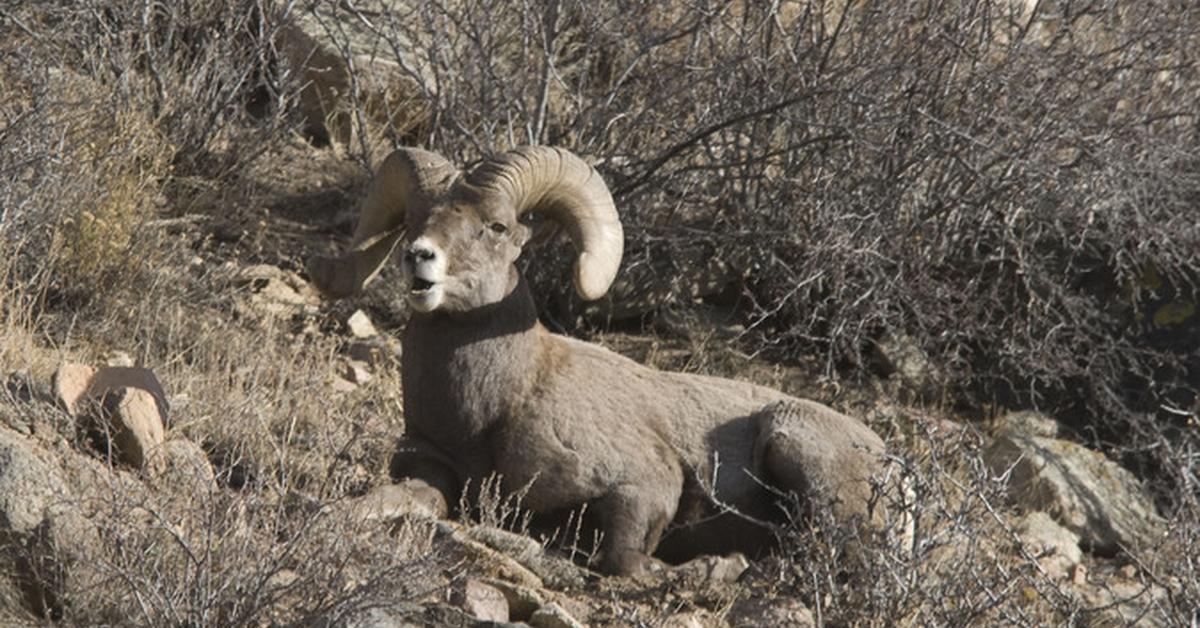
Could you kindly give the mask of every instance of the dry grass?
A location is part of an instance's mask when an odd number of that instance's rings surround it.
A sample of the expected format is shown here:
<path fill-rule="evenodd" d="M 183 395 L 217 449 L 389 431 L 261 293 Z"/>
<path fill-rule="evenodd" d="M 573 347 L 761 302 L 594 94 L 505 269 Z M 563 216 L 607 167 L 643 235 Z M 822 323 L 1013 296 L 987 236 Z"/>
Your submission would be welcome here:
<path fill-rule="evenodd" d="M 678 324 L 649 311 L 663 337 L 599 329 L 602 340 L 649 364 L 750 379 L 818 398 L 865 417 L 894 444 L 917 491 L 915 542 L 853 537 L 817 516 L 782 529 L 779 556 L 757 564 L 749 582 L 711 593 L 658 584 L 605 583 L 585 592 L 602 624 L 651 625 L 684 608 L 720 616 L 734 599 L 760 593 L 801 599 L 830 625 L 1030 625 L 1101 620 L 1103 602 L 1074 595 L 1014 539 L 1011 515 L 979 459 L 980 439 L 971 429 L 944 438 L 904 413 L 877 412 L 869 386 L 869 341 L 902 331 L 957 380 L 935 415 L 981 418 L 994 406 L 1057 406 L 1093 444 L 1128 432 L 1116 452 L 1155 484 L 1170 525 L 1161 546 L 1120 558 L 1164 596 L 1146 604 L 1151 618 L 1176 626 L 1196 621 L 1200 578 L 1192 549 L 1200 543 L 1200 463 L 1195 382 L 1196 225 L 1197 13 L 1172 3 L 1045 3 L 1036 21 L 1001 2 L 924 3 L 889 9 L 840 2 L 712 2 L 673 7 L 540 0 L 519 4 L 430 0 L 381 15 L 330 2 L 310 16 L 299 5 L 236 0 L 188 6 L 92 1 L 70 4 L 37 2 L 0 10 L 0 374 L 11 375 L 0 409 L 10 424 L 42 425 L 40 442 L 87 477 L 110 477 L 81 503 L 96 535 L 55 613 L 68 625 L 313 625 L 379 606 L 405 613 L 463 567 L 442 563 L 428 527 L 364 528 L 338 506 L 387 479 L 387 459 L 403 425 L 397 366 L 376 366 L 374 380 L 347 394 L 332 391 L 346 349 L 339 325 L 359 305 L 391 327 L 404 320 L 387 274 L 363 301 L 330 307 L 296 303 L 261 308 L 239 269 L 261 261 L 294 270 L 307 251 L 327 247 L 340 210 L 352 207 L 369 162 L 392 141 L 421 144 L 462 163 L 528 141 L 561 144 L 594 159 L 616 191 L 629 237 L 628 267 L 689 271 L 682 251 L 726 259 L 750 278 L 700 307 L 684 292 L 664 300 Z M 61 358 L 97 362 L 110 350 L 124 350 L 160 375 L 173 401 L 173 435 L 198 442 L 216 467 L 216 485 L 158 485 L 78 456 L 73 427 L 44 400 L 49 374 Z M 270 43 L 281 15 L 312 17 L 346 53 L 353 42 L 337 20 L 369 21 L 379 58 L 401 65 L 407 91 L 378 93 L 364 74 L 340 114 L 352 119 L 348 154 L 315 150 L 298 139 L 303 84 Z M 574 327 L 561 248 L 549 247 L 527 262 L 552 324 Z M 462 514 L 466 520 L 526 531 L 519 500 L 491 486 Z M 553 542 L 586 560 L 579 530 L 567 526 Z M 747 356 L 786 358 L 787 365 L 747 361 Z M 720 310 L 720 333 L 702 313 Z M 851 561 L 846 544 L 869 550 Z"/>

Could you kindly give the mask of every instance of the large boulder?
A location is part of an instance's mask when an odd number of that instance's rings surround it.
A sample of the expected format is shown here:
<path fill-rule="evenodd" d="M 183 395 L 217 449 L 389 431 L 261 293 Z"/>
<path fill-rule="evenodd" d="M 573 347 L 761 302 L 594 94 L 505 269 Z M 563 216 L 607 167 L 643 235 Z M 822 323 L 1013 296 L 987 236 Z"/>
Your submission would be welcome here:
<path fill-rule="evenodd" d="M 432 85 L 420 58 L 410 53 L 410 44 L 394 20 L 404 20 L 406 2 L 402 0 L 368 0 L 354 4 L 318 3 L 292 12 L 276 32 L 274 45 L 288 68 L 298 76 L 304 86 L 300 94 L 299 109 L 311 134 L 318 139 L 345 146 L 363 131 L 357 124 L 366 121 L 393 128 L 401 135 L 428 120 L 428 110 L 422 101 L 422 89 Z M 356 104 L 365 117 L 354 116 L 351 110 Z M 385 15 L 390 19 L 382 21 L 376 18 Z"/>
<path fill-rule="evenodd" d="M 0 573 L 15 574 L 14 580 L 0 584 L 0 596 L 18 601 L 36 616 L 56 619 L 61 613 L 61 597 L 71 560 L 69 549 L 86 537 L 82 530 L 86 523 L 73 508 L 74 503 L 60 468 L 45 451 L 36 446 L 34 442 L 6 428 L 0 429 Z"/>
<path fill-rule="evenodd" d="M 1066 528 L 1080 536 L 1082 546 L 1100 554 L 1112 554 L 1123 548 L 1138 548 L 1153 544 L 1161 527 L 1161 520 L 1151 500 L 1133 474 L 1100 453 L 1070 441 L 1029 434 L 1010 427 L 1003 427 L 985 454 L 985 460 L 994 474 L 1007 474 L 1007 489 L 1011 498 L 1023 509 L 1045 511 Z"/>

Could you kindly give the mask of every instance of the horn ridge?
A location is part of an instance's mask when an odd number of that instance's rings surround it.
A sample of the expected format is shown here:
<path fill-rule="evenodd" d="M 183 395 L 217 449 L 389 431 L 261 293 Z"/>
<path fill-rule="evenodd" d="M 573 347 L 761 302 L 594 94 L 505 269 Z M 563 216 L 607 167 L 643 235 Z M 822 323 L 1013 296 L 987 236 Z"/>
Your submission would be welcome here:
<path fill-rule="evenodd" d="M 578 253 L 574 270 L 575 287 L 580 297 L 586 300 L 594 300 L 603 296 L 615 278 L 623 252 L 623 232 L 611 193 L 599 173 L 591 166 L 569 151 L 558 147 L 530 146 L 515 149 L 485 162 L 476 168 L 466 179 L 470 185 L 500 196 L 510 203 L 518 215 L 531 211 L 543 213 L 563 225 L 569 233 Z"/>

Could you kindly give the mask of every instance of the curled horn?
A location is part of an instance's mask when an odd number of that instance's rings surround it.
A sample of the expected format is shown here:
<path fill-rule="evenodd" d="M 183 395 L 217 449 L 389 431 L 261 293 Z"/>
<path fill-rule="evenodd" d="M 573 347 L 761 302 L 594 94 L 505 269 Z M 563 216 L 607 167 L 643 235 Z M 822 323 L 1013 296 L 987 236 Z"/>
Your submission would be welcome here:
<path fill-rule="evenodd" d="M 428 211 L 433 202 L 445 192 L 459 175 L 458 170 L 439 154 L 419 149 L 406 148 L 393 151 L 380 166 L 372 180 L 363 204 L 350 248 L 340 257 L 313 257 L 308 264 L 308 271 L 312 281 L 321 292 L 332 298 L 341 298 L 360 292 L 378 273 L 404 235 L 407 217 Z"/>
<path fill-rule="evenodd" d="M 623 232 L 613 200 L 607 186 L 595 169 L 570 152 L 556 148 L 535 146 L 517 149 L 485 162 L 470 173 L 465 181 L 467 185 L 502 197 L 514 206 L 518 216 L 527 212 L 538 212 L 558 222 L 568 231 L 578 253 L 574 268 L 574 283 L 579 296 L 587 301 L 602 297 L 616 276 L 623 252 Z"/>

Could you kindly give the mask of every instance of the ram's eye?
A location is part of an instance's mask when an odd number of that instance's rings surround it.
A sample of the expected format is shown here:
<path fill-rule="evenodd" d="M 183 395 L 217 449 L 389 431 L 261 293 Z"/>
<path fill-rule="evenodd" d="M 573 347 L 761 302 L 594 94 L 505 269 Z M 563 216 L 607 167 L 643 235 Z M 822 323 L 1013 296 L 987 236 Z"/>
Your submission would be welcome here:
<path fill-rule="evenodd" d="M 492 231 L 497 234 L 502 234 L 506 232 L 508 228 L 505 224 L 498 222 L 494 222 L 489 225 L 489 227 Z"/>

